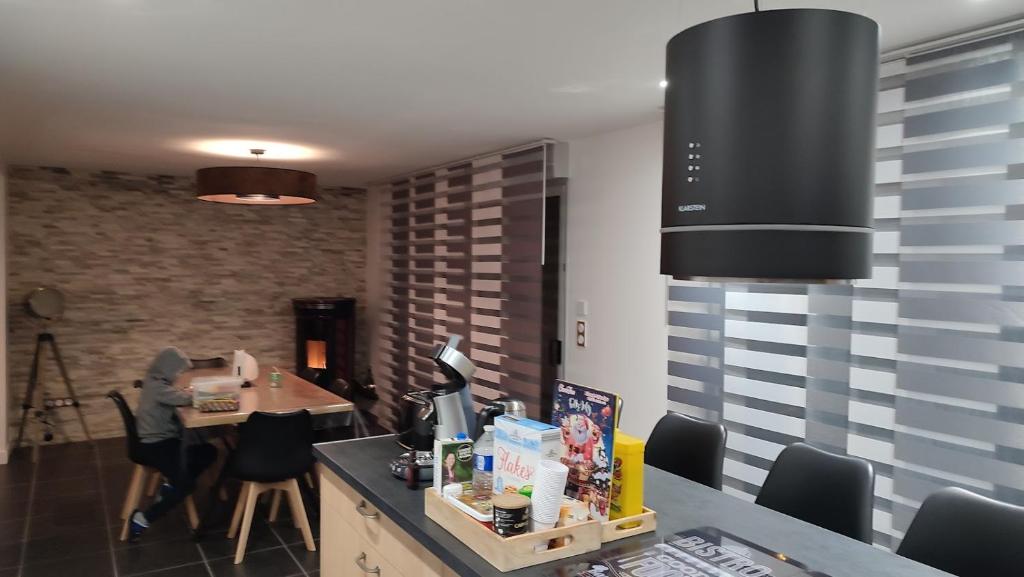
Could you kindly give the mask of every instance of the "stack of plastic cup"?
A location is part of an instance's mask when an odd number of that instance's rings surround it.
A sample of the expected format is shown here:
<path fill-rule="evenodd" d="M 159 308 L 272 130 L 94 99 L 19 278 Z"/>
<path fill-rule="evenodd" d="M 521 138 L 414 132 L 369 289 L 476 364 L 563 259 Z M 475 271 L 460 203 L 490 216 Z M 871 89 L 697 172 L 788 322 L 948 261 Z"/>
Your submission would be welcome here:
<path fill-rule="evenodd" d="M 532 530 L 535 531 L 553 528 L 558 520 L 563 498 L 569 470 L 565 465 L 557 461 L 547 460 L 541 460 L 538 465 L 531 500 L 531 510 Z"/>

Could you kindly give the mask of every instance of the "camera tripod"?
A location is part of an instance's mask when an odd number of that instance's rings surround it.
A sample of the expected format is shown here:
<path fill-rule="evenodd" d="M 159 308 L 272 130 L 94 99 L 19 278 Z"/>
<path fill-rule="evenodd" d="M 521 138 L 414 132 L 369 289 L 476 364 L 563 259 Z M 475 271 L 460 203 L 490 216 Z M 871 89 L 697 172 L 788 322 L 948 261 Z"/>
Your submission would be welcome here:
<path fill-rule="evenodd" d="M 22 414 L 15 449 L 20 447 L 23 439 L 30 412 L 34 407 L 36 392 L 40 379 L 43 345 L 48 343 L 57 366 L 66 388 L 67 397 L 52 401 L 46 397 L 45 381 L 42 388 L 43 398 L 43 407 L 32 414 L 32 418 L 46 428 L 43 437 L 45 441 L 52 440 L 53 434 L 49 429 L 53 427 L 53 421 L 50 417 L 50 411 L 60 407 L 71 406 L 75 408 L 79 421 L 87 441 L 92 440 L 80 407 L 79 402 L 53 333 L 42 332 L 37 335 L 36 345 L 29 377 L 22 406 Z M 38 441 L 34 441 L 33 461 L 37 456 Z"/>

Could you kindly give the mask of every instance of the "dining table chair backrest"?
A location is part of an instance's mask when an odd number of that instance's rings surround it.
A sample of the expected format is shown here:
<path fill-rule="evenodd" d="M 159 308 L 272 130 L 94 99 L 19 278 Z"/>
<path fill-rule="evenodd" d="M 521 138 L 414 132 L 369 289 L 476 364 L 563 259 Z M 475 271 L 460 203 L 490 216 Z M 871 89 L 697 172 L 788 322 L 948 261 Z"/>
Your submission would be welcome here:
<path fill-rule="evenodd" d="M 191 370 L 204 369 L 224 368 L 228 366 L 227 360 L 222 357 L 211 357 L 213 358 L 193 359 L 189 359 L 191 366 Z M 143 384 L 143 379 L 138 379 L 133 382 L 133 388 L 141 388 Z"/>
<path fill-rule="evenodd" d="M 129 459 L 133 462 L 138 464 L 142 462 L 140 455 L 140 447 L 141 441 L 137 430 L 135 418 L 127 402 L 121 394 L 117 390 L 109 392 L 106 396 L 112 400 L 116 406 L 122 419 L 126 438 Z"/>
<path fill-rule="evenodd" d="M 644 463 L 663 470 L 716 489 L 721 489 L 727 430 L 723 425 L 673 412 L 669 412 L 659 420 L 651 434 L 645 447 Z"/>
<path fill-rule="evenodd" d="M 795 443 L 783 449 L 774 462 L 756 498 L 755 503 L 843 535 L 871 544 L 873 533 L 872 521 L 873 511 L 874 476 L 872 465 L 864 459 L 836 454 L 801 443 Z"/>
<path fill-rule="evenodd" d="M 191 365 L 191 369 L 197 369 L 223 368 L 228 366 L 226 359 L 222 357 L 211 357 L 213 358 L 190 359 Z"/>
<path fill-rule="evenodd" d="M 307 409 L 288 413 L 276 413 L 254 412 L 239 427 L 238 445 L 231 458 L 231 472 L 234 477 L 248 481 L 265 482 L 277 482 L 302 476 L 311 469 L 314 462 L 312 451 L 314 436 L 312 417 Z"/>
<path fill-rule="evenodd" d="M 1019 575 L 1024 569 L 1024 508 L 985 497 L 963 489 L 950 487 L 937 491 L 926 498 L 911 523 L 897 551 L 900 555 L 960 577 L 985 577 Z"/>

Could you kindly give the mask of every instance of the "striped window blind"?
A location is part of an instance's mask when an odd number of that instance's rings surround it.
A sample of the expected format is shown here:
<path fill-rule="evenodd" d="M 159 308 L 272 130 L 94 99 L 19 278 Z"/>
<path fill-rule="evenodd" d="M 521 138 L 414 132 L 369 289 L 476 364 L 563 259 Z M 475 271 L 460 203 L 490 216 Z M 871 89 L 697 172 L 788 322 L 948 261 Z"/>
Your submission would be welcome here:
<path fill-rule="evenodd" d="M 550 257 L 552 247 L 544 240 L 544 225 L 553 219 L 556 233 L 558 214 L 548 214 L 544 201 L 565 184 L 546 181 L 552 144 L 540 144 L 429 170 L 392 181 L 383 191 L 385 300 L 378 326 L 384 353 L 376 375 L 382 398 L 374 410 L 383 425 L 394 430 L 398 416 L 398 398 L 409 390 L 423 389 L 445 380 L 430 358 L 435 345 L 456 334 L 465 339 L 459 347 L 477 366 L 471 389 L 476 403 L 506 395 L 525 401 L 530 415 L 539 415 L 545 392 L 541 386 L 548 349 L 542 333 L 550 324 L 550 283 L 545 283 L 542 252 Z"/>
<path fill-rule="evenodd" d="M 752 500 L 778 453 L 786 445 L 802 439 L 823 448 L 870 459 L 877 471 L 874 524 L 876 545 L 895 548 L 924 497 L 943 486 L 959 486 L 1012 503 L 1024 503 L 1024 227 L 1024 34 L 1014 33 L 882 64 L 878 116 L 873 278 L 844 286 L 670 283 L 668 304 L 669 408 L 721 421 L 730 429 L 725 467 L 726 491 Z"/>

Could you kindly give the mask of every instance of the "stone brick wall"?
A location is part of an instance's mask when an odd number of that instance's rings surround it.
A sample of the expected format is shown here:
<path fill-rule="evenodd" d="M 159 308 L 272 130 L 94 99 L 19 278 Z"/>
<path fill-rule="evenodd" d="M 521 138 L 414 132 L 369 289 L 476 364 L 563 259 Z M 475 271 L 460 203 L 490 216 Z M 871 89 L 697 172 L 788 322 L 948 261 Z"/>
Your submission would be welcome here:
<path fill-rule="evenodd" d="M 239 347 L 251 352 L 262 363 L 294 368 L 294 328 L 290 298 L 302 296 L 354 296 L 360 301 L 356 375 L 366 374 L 365 231 L 366 193 L 357 189 L 323 189 L 321 202 L 307 207 L 265 207 L 216 204 L 194 200 L 190 178 L 28 167 L 8 168 L 8 273 L 9 353 L 12 424 L 16 429 L 37 333 L 43 326 L 23 311 L 24 296 L 35 286 L 51 286 L 66 294 L 65 318 L 49 327 L 57 339 L 95 437 L 123 436 L 123 428 L 112 402 L 103 397 L 114 388 L 136 403 L 132 381 L 141 377 L 154 354 L 164 345 L 176 345 L 195 357 L 224 355 Z M 72 409 L 58 409 L 57 414 L 72 440 L 82 437 Z M 54 363 L 46 357 L 43 376 L 52 392 L 63 388 Z"/>

